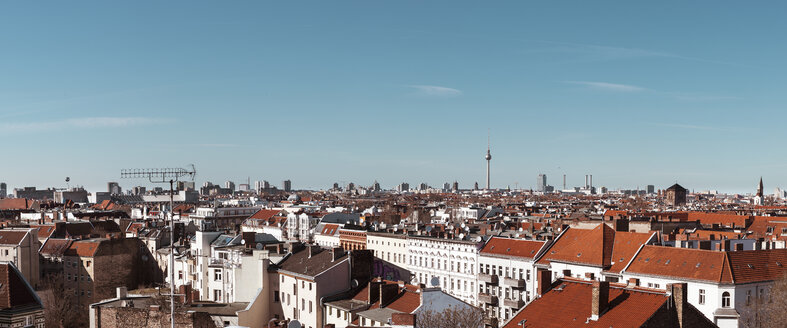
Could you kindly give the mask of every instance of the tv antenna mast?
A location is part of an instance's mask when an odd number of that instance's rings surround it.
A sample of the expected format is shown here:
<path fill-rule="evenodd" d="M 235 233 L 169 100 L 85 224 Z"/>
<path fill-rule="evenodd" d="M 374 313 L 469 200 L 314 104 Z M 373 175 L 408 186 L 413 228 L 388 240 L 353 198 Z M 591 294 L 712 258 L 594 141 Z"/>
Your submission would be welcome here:
<path fill-rule="evenodd" d="M 174 267 L 174 244 L 175 240 L 174 235 L 174 183 L 180 179 L 187 176 L 193 181 L 196 174 L 195 166 L 191 164 L 190 169 L 178 168 L 142 169 L 121 169 L 121 178 L 146 178 L 152 183 L 170 183 L 170 250 L 169 273 L 170 283 L 171 327 L 175 328 L 175 310 L 174 306 L 175 296 Z"/>

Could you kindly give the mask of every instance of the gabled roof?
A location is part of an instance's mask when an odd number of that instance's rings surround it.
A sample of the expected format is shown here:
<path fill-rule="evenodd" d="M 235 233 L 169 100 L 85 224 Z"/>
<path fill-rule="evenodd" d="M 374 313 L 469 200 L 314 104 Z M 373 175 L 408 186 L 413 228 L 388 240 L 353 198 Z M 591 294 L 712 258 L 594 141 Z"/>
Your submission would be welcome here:
<path fill-rule="evenodd" d="M 590 265 L 600 267 L 607 267 L 611 265 L 611 262 L 615 231 L 605 224 L 601 223 L 595 228 L 591 230 L 577 229 L 567 229 L 563 234 L 553 245 L 550 249 L 538 262 L 546 264 L 552 261 L 574 263 Z"/>
<path fill-rule="evenodd" d="M 30 225 L 31 228 L 38 228 L 37 238 L 41 239 L 45 239 L 51 236 L 52 234 L 55 230 L 55 226 L 50 224 L 48 225 Z"/>
<path fill-rule="evenodd" d="M 261 209 L 249 217 L 251 219 L 267 220 L 277 215 L 282 211 L 280 210 Z"/>
<path fill-rule="evenodd" d="M 654 235 L 654 233 L 617 232 L 615 232 L 611 262 L 611 266 L 608 270 L 609 272 L 620 273 L 636 254 L 640 247 L 646 244 Z"/>
<path fill-rule="evenodd" d="M 30 200 L 23 198 L 5 198 L 0 200 L 0 210 L 27 210 L 32 208 L 35 202 L 34 200 Z"/>
<path fill-rule="evenodd" d="M 591 314 L 592 286 L 590 282 L 579 281 L 570 279 L 563 279 L 554 283 L 560 288 L 554 288 L 542 296 L 531 302 L 512 318 L 504 327 L 509 328 L 534 327 L 553 327 L 557 328 L 572 327 L 639 327 L 646 323 L 670 298 L 665 293 L 625 289 L 622 285 L 611 284 L 609 291 L 609 309 L 600 315 L 597 321 L 588 320 Z M 525 319 L 524 325 L 519 324 Z"/>
<path fill-rule="evenodd" d="M 320 232 L 321 235 L 325 235 L 329 236 L 338 235 L 339 228 L 339 224 L 324 224 Z"/>
<path fill-rule="evenodd" d="M 0 245 L 19 245 L 26 235 L 28 235 L 28 231 L 16 230 L 10 230 L 0 229 Z"/>
<path fill-rule="evenodd" d="M 715 283 L 733 283 L 733 278 L 727 258 L 727 252 L 693 249 L 669 247 L 647 245 L 643 247 L 625 271 L 629 273 L 704 281 Z"/>
<path fill-rule="evenodd" d="M 0 263 L 0 309 L 5 310 L 13 309 L 19 307 L 35 306 L 43 309 L 41 302 L 27 281 L 23 277 L 13 264 L 9 263 Z"/>
<path fill-rule="evenodd" d="M 92 257 L 96 255 L 102 240 L 80 240 L 78 241 L 74 241 L 70 246 L 64 253 L 64 255 L 69 256 Z"/>
<path fill-rule="evenodd" d="M 70 248 L 71 244 L 74 241 L 70 239 L 62 239 L 48 238 L 44 243 L 41 248 L 39 252 L 40 254 L 58 257 L 64 255 L 65 251 Z"/>
<path fill-rule="evenodd" d="M 310 258 L 308 249 L 301 250 L 286 257 L 278 265 L 280 270 L 305 276 L 310 277 L 315 277 L 343 260 L 347 259 L 347 253 L 343 254 L 336 261 L 332 261 L 332 252 L 323 250 L 313 245 L 315 253 Z"/>
<path fill-rule="evenodd" d="M 666 189 L 666 190 L 671 191 L 686 191 L 688 190 L 676 183 L 675 184 Z"/>
<path fill-rule="evenodd" d="M 480 251 L 480 255 L 490 255 L 507 256 L 528 259 L 532 259 L 536 257 L 539 251 L 546 242 L 544 241 L 503 238 L 499 237 L 492 237 L 484 246 Z"/>

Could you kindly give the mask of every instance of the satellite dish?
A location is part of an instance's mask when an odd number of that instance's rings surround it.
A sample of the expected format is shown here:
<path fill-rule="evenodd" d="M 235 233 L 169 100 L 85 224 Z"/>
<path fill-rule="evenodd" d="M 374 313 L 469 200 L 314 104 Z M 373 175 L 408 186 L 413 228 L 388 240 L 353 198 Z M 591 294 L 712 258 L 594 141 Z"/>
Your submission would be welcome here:
<path fill-rule="evenodd" d="M 263 244 L 261 243 L 257 243 L 255 247 L 258 250 L 262 250 L 263 248 Z"/>
<path fill-rule="evenodd" d="M 387 225 L 385 223 L 381 223 L 380 226 L 381 229 L 386 229 Z"/>
<path fill-rule="evenodd" d="M 460 233 L 458 237 L 459 237 L 460 240 L 463 240 L 465 235 L 463 234 L 465 233 Z"/>
<path fill-rule="evenodd" d="M 240 243 L 243 245 L 245 245 L 246 241 L 245 239 L 242 239 Z"/>
<path fill-rule="evenodd" d="M 395 226 L 393 229 L 394 232 L 397 232 L 398 231 L 398 227 Z"/>
<path fill-rule="evenodd" d="M 460 224 L 462 225 L 461 226 L 463 229 L 467 227 L 466 226 L 464 222 Z"/>
<path fill-rule="evenodd" d="M 434 287 L 439 287 L 440 285 L 440 281 L 439 277 L 432 277 L 430 281 L 431 286 Z"/>
<path fill-rule="evenodd" d="M 302 324 L 297 320 L 293 320 L 286 326 L 289 328 L 302 328 Z"/>
<path fill-rule="evenodd" d="M 518 230 L 520 232 L 522 232 L 524 230 L 521 226 Z"/>
<path fill-rule="evenodd" d="M 425 229 L 426 232 L 430 232 L 432 231 L 432 227 L 431 226 L 427 226 Z"/>

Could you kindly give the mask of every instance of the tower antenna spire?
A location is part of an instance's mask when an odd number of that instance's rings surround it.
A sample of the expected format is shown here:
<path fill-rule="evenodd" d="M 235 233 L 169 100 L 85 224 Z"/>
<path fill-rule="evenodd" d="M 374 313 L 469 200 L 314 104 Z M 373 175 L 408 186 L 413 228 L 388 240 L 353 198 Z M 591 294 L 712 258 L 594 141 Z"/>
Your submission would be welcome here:
<path fill-rule="evenodd" d="M 491 150 L 491 140 L 490 135 L 491 133 L 489 127 L 488 130 L 488 147 L 487 152 L 485 158 L 487 162 L 486 187 L 487 190 L 491 189 L 490 182 L 490 170 Z"/>

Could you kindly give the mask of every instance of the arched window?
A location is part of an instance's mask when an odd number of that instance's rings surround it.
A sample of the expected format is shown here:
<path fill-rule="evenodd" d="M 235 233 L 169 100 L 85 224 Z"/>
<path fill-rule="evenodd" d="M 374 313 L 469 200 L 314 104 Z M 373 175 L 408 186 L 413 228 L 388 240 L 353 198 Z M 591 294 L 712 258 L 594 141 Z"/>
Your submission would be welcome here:
<path fill-rule="evenodd" d="M 729 308 L 730 306 L 730 293 L 728 292 L 724 292 L 722 295 L 722 307 L 725 308 Z"/>

